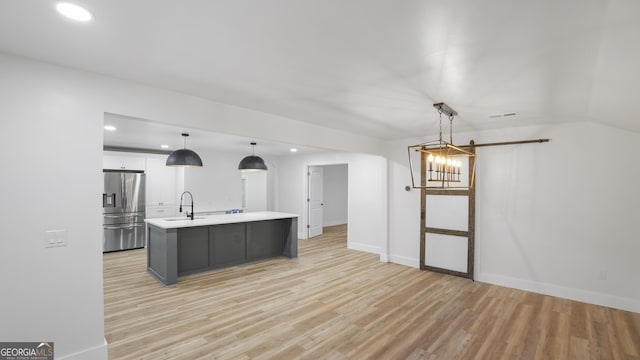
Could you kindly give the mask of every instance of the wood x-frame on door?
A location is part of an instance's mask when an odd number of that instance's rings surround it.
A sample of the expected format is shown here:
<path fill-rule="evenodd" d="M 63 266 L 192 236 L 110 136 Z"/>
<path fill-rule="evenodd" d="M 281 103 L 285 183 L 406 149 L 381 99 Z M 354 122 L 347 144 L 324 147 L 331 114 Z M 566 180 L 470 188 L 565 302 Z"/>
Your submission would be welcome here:
<path fill-rule="evenodd" d="M 427 152 L 421 152 L 421 182 L 420 187 L 421 191 L 420 252 L 420 269 L 443 273 L 470 279 L 474 280 L 475 218 L 475 176 L 470 176 L 468 189 L 427 188 Z M 468 196 L 468 224 L 467 231 L 428 227 L 426 225 L 426 204 L 428 195 L 463 196 Z M 449 235 L 461 237 L 467 237 L 467 271 L 464 272 L 427 265 L 425 261 L 426 255 L 426 241 L 428 233 L 434 234 Z M 475 174 L 475 156 L 469 156 L 469 170 L 468 174 Z M 472 140 L 467 150 L 475 155 L 475 148 Z"/>

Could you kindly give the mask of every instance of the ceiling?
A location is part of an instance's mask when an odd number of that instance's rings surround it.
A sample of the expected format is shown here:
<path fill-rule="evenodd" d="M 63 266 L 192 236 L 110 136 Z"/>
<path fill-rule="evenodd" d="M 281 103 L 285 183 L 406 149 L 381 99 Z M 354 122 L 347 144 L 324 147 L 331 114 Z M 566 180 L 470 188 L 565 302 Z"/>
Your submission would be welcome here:
<path fill-rule="evenodd" d="M 0 1 L 0 51 L 127 79 L 277 115 L 383 139 L 395 139 L 437 132 L 437 115 L 431 104 L 444 101 L 459 112 L 453 126 L 457 131 L 577 121 L 598 122 L 640 132 L 640 103 L 635 99 L 640 92 L 640 0 L 450 0 L 266 0 L 192 0 L 159 2 L 154 0 L 77 0 L 96 16 L 90 24 L 73 23 L 56 13 L 53 1 Z M 516 111 L 517 116 L 491 117 Z"/>
<path fill-rule="evenodd" d="M 205 151 L 220 151 L 225 152 L 251 154 L 252 150 L 251 142 L 256 142 L 255 153 L 262 156 L 266 155 L 277 156 L 291 156 L 321 152 L 327 150 L 306 146 L 289 144 L 260 139 L 237 136 L 196 129 L 178 127 L 157 122 L 120 115 L 107 113 L 103 124 L 115 127 L 115 131 L 104 130 L 103 142 L 105 146 L 132 148 L 156 151 L 171 151 L 185 147 L 184 138 L 180 135 L 185 132 L 189 134 L 186 141 L 186 147 L 199 153 Z M 168 145 L 167 149 L 160 148 L 163 145 Z M 297 150 L 292 153 L 291 148 Z"/>

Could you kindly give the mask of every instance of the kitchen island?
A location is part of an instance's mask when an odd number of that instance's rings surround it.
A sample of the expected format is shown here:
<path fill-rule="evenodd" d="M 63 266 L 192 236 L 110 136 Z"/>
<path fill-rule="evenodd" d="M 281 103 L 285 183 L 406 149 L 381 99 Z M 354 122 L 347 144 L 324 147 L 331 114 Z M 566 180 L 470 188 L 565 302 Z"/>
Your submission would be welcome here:
<path fill-rule="evenodd" d="M 200 272 L 232 266 L 248 262 L 281 256 L 297 258 L 297 215 L 277 212 L 249 212 L 243 213 L 196 216 L 194 220 L 185 217 L 173 218 L 146 219 L 147 235 L 147 271 L 165 285 L 173 285 L 177 283 L 178 277 Z"/>

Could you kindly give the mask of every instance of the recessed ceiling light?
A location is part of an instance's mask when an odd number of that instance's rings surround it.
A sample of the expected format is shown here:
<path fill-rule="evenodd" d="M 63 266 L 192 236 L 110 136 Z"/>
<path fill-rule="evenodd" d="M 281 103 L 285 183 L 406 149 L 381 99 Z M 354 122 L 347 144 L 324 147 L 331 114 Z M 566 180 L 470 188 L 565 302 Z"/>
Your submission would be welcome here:
<path fill-rule="evenodd" d="M 116 129 L 116 127 L 111 125 L 106 125 L 105 124 L 104 129 L 110 131 L 115 131 Z"/>
<path fill-rule="evenodd" d="M 56 8 L 59 13 L 68 18 L 76 21 L 85 22 L 91 21 L 93 19 L 93 15 L 89 11 L 82 7 L 71 3 L 64 2 L 60 2 L 56 4 Z"/>
<path fill-rule="evenodd" d="M 164 144 L 160 146 L 162 147 L 160 148 L 167 149 L 169 148 L 169 145 Z"/>
<path fill-rule="evenodd" d="M 290 152 L 296 152 L 299 151 L 295 148 L 292 148 L 291 147 Z"/>

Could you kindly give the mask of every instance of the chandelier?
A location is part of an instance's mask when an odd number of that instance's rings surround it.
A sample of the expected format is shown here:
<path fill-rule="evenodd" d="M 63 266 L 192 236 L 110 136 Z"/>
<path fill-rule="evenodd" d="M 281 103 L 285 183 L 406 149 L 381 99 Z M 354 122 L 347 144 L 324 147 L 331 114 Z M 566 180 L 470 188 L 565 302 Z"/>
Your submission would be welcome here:
<path fill-rule="evenodd" d="M 462 169 L 464 165 L 469 165 L 469 157 L 475 157 L 475 153 L 465 150 L 468 146 L 460 147 L 453 145 L 452 132 L 453 118 L 459 114 L 446 104 L 442 102 L 433 104 L 437 110 L 439 115 L 439 139 L 420 144 L 414 145 L 408 147 L 408 152 L 412 183 L 412 188 L 468 188 L 469 184 L 473 184 L 474 166 L 469 167 L 470 177 L 465 177 Z M 421 153 L 421 182 L 419 186 L 416 186 L 413 174 L 413 166 L 411 156 L 412 150 Z M 442 128 L 443 116 L 447 117 L 449 121 L 449 141 L 444 140 Z"/>

